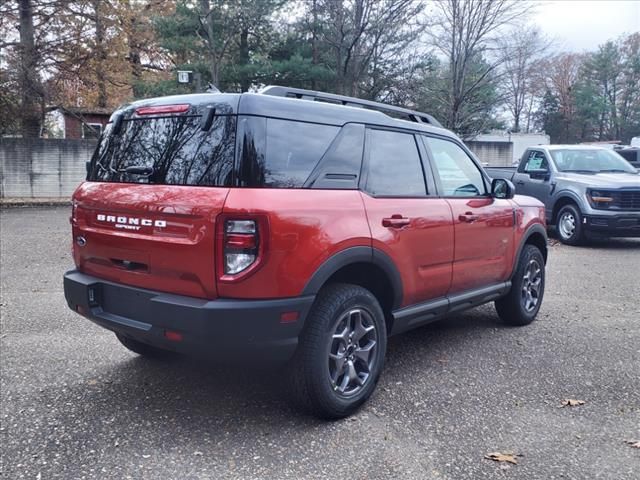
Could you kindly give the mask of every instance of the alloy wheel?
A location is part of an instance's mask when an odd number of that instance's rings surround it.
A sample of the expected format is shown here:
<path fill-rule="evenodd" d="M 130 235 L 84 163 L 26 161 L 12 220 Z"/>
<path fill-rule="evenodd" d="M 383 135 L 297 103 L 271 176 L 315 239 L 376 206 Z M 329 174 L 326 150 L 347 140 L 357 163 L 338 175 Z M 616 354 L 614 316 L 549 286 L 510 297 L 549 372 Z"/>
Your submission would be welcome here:
<path fill-rule="evenodd" d="M 522 285 L 522 292 L 521 299 L 523 307 L 527 313 L 532 313 L 538 305 L 540 299 L 542 284 L 542 268 L 536 259 L 531 259 L 526 268 L 524 273 Z"/>
<path fill-rule="evenodd" d="M 340 395 L 350 397 L 357 394 L 368 381 L 375 366 L 378 337 L 373 317 L 368 311 L 362 308 L 354 308 L 343 314 L 334 325 L 333 334 L 330 338 L 329 359 L 329 375 L 332 387 Z"/>

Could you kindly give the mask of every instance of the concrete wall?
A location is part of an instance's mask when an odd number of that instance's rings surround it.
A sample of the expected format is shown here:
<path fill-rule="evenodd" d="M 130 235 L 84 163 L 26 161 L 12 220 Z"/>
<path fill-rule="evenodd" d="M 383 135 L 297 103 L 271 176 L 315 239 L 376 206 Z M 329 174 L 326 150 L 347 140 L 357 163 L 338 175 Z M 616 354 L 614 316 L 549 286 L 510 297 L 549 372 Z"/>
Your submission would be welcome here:
<path fill-rule="evenodd" d="M 470 141 L 465 142 L 481 161 L 487 163 L 491 166 L 512 166 L 514 162 L 518 162 L 527 148 L 538 145 L 546 145 L 550 143 L 550 138 L 547 134 L 533 133 L 519 133 L 495 132 L 487 134 L 481 134 L 477 136 Z M 506 158 L 507 152 L 510 152 L 510 158 Z"/>
<path fill-rule="evenodd" d="M 96 140 L 42 139 L 0 138 L 0 198 L 68 198 L 86 175 L 85 162 L 90 159 L 96 144 Z"/>
<path fill-rule="evenodd" d="M 490 165 L 491 166 L 511 166 L 513 154 L 512 150 L 513 144 L 508 142 L 486 141 L 466 141 L 465 144 L 475 155 L 481 163 Z"/>

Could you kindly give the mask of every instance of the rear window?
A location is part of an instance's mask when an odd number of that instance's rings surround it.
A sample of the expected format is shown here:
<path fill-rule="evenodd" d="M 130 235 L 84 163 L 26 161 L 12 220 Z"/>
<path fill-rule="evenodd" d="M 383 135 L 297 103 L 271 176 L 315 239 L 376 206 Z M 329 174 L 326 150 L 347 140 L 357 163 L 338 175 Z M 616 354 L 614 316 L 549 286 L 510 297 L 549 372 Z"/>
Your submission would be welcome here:
<path fill-rule="evenodd" d="M 216 114 L 208 131 L 201 128 L 203 107 L 199 112 L 193 107 L 189 113 L 172 116 L 144 116 L 126 115 L 118 134 L 112 134 L 113 122 L 107 125 L 92 159 L 87 178 L 92 181 L 178 185 L 231 186 L 234 160 L 236 115 L 229 115 L 230 110 L 227 105 L 215 105 Z"/>
<path fill-rule="evenodd" d="M 640 163 L 640 150 L 617 150 L 614 152 L 618 154 L 633 165 L 636 166 Z"/>

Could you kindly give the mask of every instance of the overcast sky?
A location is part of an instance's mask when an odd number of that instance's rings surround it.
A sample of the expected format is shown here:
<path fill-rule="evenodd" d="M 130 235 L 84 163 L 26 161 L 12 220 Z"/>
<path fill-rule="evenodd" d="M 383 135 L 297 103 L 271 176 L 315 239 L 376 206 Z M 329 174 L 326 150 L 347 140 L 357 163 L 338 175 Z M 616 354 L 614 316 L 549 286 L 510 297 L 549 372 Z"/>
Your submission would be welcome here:
<path fill-rule="evenodd" d="M 614 39 L 625 33 L 631 33 L 640 31 L 640 0 L 549 0 L 536 2 L 536 12 L 533 18 L 534 22 L 538 24 L 544 33 L 556 39 L 558 49 L 579 52 L 596 49 L 601 44 L 610 39 Z"/>

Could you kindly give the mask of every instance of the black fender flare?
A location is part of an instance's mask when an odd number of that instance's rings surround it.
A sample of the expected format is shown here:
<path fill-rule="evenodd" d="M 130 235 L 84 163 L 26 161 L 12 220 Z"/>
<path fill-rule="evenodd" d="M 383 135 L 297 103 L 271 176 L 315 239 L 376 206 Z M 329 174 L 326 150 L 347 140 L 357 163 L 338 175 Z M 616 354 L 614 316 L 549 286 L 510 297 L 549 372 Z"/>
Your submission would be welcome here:
<path fill-rule="evenodd" d="M 510 279 L 512 279 L 515 274 L 517 269 L 520 256 L 524 247 L 528 242 L 532 235 L 537 233 L 541 235 L 545 242 L 545 249 L 542 253 L 546 264 L 547 260 L 547 256 L 548 250 L 546 246 L 548 241 L 547 232 L 542 224 L 537 223 L 528 227 L 524 234 L 514 257 L 514 263 Z"/>
<path fill-rule="evenodd" d="M 581 198 L 574 192 L 570 190 L 565 189 L 556 193 L 551 210 L 552 212 L 552 217 L 551 219 L 555 225 L 556 220 L 553 216 L 553 214 L 556 210 L 558 203 L 564 200 L 570 200 L 577 205 L 577 206 L 581 215 L 583 210 L 582 202 Z"/>
<path fill-rule="evenodd" d="M 393 304 L 392 309 L 398 309 L 402 303 L 403 289 L 401 276 L 395 264 L 389 255 L 380 250 L 373 247 L 361 246 L 347 248 L 333 255 L 322 263 L 308 281 L 305 286 L 301 295 L 316 295 L 328 279 L 339 270 L 344 267 L 352 264 L 361 263 L 370 263 L 380 268 L 385 274 L 391 283 L 393 290 Z"/>

